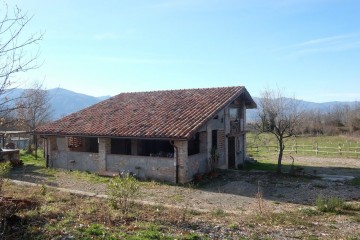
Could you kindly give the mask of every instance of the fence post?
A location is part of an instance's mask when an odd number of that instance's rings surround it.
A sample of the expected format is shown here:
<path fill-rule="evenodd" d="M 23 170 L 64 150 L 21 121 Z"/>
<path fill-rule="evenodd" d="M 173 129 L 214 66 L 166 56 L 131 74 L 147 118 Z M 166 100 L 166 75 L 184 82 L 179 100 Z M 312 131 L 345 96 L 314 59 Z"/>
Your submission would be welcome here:
<path fill-rule="evenodd" d="M 318 143 L 316 143 L 316 151 L 315 149 L 316 153 L 316 157 L 318 154 L 319 150 Z"/>
<path fill-rule="evenodd" d="M 304 142 L 302 148 L 303 152 L 302 152 L 304 155 L 305 151 L 305 144 Z"/>
<path fill-rule="evenodd" d="M 342 155 L 341 146 L 340 142 L 339 144 L 339 148 L 338 146 L 339 152 L 339 154 Z"/>

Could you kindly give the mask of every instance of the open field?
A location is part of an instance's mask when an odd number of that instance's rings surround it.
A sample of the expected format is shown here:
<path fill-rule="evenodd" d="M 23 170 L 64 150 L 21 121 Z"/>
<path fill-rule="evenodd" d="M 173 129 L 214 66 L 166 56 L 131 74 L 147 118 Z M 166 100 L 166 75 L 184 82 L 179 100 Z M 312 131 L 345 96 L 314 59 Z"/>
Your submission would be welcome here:
<path fill-rule="evenodd" d="M 285 156 L 315 156 L 320 157 L 360 158 L 360 139 L 344 136 L 319 136 L 317 137 L 299 136 L 286 139 L 285 144 Z M 255 158 L 262 160 L 277 155 L 278 148 L 276 138 L 271 134 L 263 134 L 257 135 L 250 132 L 247 136 L 247 152 Z"/>
<path fill-rule="evenodd" d="M 296 166 L 302 166 L 308 174 L 292 176 L 288 175 L 278 176 L 270 172 L 257 171 L 253 169 L 274 169 L 275 161 L 270 159 L 248 166 L 247 170 L 235 170 L 219 171 L 220 177 L 185 186 L 176 186 L 155 182 L 140 182 L 140 193 L 136 198 L 136 205 L 126 216 L 108 206 L 107 200 L 100 196 L 104 194 L 109 178 L 87 173 L 64 171 L 44 168 L 44 162 L 40 157 L 37 161 L 31 156 L 23 154 L 24 166 L 13 169 L 8 178 L 40 184 L 32 187 L 15 184 L 9 181 L 4 186 L 3 197 L 24 200 L 23 204 L 18 205 L 9 219 L 4 233 L 5 239 L 182 239 L 360 239 L 360 162 L 356 159 L 345 159 L 302 157 L 296 157 Z M 344 201 L 344 204 L 331 211 L 324 211 L 317 208 L 316 201 L 321 197 Z M 345 181 L 329 181 L 318 176 L 325 173 L 332 175 L 340 174 L 355 177 Z M 89 192 L 100 197 L 92 197 L 61 191 L 56 188 L 63 188 Z"/>

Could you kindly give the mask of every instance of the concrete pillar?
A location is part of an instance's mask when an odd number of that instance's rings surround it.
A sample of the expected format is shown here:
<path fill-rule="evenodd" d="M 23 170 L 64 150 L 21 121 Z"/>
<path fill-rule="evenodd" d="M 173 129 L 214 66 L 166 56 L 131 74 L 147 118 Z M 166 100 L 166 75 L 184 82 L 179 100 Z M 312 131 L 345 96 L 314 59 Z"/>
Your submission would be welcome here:
<path fill-rule="evenodd" d="M 131 139 L 131 155 L 138 155 L 138 140 L 136 139 Z"/>
<path fill-rule="evenodd" d="M 226 107 L 224 110 L 224 129 L 225 139 L 224 150 L 225 168 L 228 168 L 228 138 L 227 136 L 230 132 L 230 120 L 229 111 L 229 107 Z"/>
<path fill-rule="evenodd" d="M 99 153 L 98 151 L 99 157 L 99 172 L 105 172 L 106 170 L 106 156 L 111 153 L 111 139 L 109 138 L 99 138 Z"/>
<path fill-rule="evenodd" d="M 49 151 L 45 154 L 48 155 L 49 155 L 49 167 L 53 167 L 53 161 L 55 161 L 55 152 L 58 151 L 57 141 L 57 137 L 53 136 L 49 136 L 51 137 L 48 137 L 47 144 L 49 144 L 50 145 L 45 149 Z"/>
<path fill-rule="evenodd" d="M 179 183 L 185 183 L 191 181 L 193 176 L 189 176 L 191 175 L 189 170 L 188 155 L 188 142 L 186 141 L 174 141 L 174 145 L 176 146 L 175 151 L 175 160 L 177 156 L 178 165 L 179 165 L 178 171 Z"/>
<path fill-rule="evenodd" d="M 243 148 L 244 160 L 247 155 L 246 148 L 247 147 L 246 144 L 246 109 L 245 102 L 243 102 L 243 124 L 244 128 L 243 143 Z"/>
<path fill-rule="evenodd" d="M 56 139 L 58 139 L 54 136 L 50 136 L 48 137 L 48 141 L 49 147 L 48 145 L 49 153 L 46 154 L 51 154 L 52 151 L 56 151 L 58 150 L 57 141 Z"/>
<path fill-rule="evenodd" d="M 207 151 L 207 132 L 201 132 L 199 133 L 200 147 L 200 153 L 206 153 Z"/>
<path fill-rule="evenodd" d="M 212 139 L 212 127 L 210 123 L 211 122 L 209 122 L 206 127 L 207 141 L 207 153 L 208 167 L 208 171 L 212 170 L 211 169 L 211 165 L 210 161 L 211 157 Z"/>

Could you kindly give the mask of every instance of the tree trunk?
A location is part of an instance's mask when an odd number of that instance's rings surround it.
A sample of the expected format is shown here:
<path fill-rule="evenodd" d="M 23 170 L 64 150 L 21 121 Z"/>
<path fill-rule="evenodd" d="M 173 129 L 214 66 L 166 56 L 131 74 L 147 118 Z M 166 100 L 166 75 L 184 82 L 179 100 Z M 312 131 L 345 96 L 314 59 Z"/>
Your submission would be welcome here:
<path fill-rule="evenodd" d="M 280 140 L 279 141 L 279 146 L 280 144 L 279 149 L 278 161 L 277 170 L 277 174 L 281 174 L 282 172 L 282 161 L 283 153 L 285 146 L 283 143 L 282 139 Z"/>

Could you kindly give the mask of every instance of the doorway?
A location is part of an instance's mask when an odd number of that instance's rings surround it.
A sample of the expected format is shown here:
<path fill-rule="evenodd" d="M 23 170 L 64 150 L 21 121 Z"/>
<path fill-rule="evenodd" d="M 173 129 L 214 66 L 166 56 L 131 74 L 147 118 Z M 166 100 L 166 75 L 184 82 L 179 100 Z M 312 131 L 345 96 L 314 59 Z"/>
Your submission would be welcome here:
<path fill-rule="evenodd" d="M 228 140 L 228 168 L 230 169 L 234 169 L 236 167 L 235 164 L 235 137 L 229 137 Z"/>

